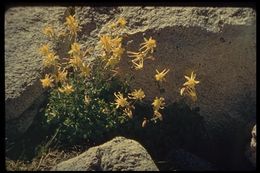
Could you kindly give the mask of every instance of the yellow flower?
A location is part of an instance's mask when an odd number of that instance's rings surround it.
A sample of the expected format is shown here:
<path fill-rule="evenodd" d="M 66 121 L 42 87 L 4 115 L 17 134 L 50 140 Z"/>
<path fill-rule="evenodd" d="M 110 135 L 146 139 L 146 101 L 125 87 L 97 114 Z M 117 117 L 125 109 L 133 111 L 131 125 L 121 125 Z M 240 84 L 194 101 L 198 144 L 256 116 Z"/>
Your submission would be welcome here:
<path fill-rule="evenodd" d="M 180 94 L 182 96 L 186 88 L 184 86 L 182 89 L 181 87 Z"/>
<path fill-rule="evenodd" d="M 115 105 L 116 104 L 117 105 L 116 108 L 119 108 L 121 105 L 121 107 L 125 107 L 128 106 L 129 102 L 128 104 L 127 98 L 124 98 L 122 93 L 118 92 L 118 94 L 114 93 L 114 94 L 116 98 L 115 102 L 116 101 Z"/>
<path fill-rule="evenodd" d="M 164 99 L 163 97 L 157 98 L 159 97 L 156 97 L 153 102 L 152 104 L 155 111 L 156 109 L 158 111 L 160 109 L 164 109 L 165 104 Z"/>
<path fill-rule="evenodd" d="M 122 37 L 118 37 L 117 35 L 117 37 L 111 40 L 112 47 L 114 48 L 121 47 L 122 39 Z"/>
<path fill-rule="evenodd" d="M 42 84 L 43 88 L 52 87 L 53 86 L 53 82 L 54 80 L 51 76 L 50 74 L 45 74 L 45 78 L 40 80 Z"/>
<path fill-rule="evenodd" d="M 120 17 L 117 22 L 118 25 L 122 27 L 125 27 L 126 23 L 127 23 L 125 19 L 122 17 Z"/>
<path fill-rule="evenodd" d="M 187 80 L 188 81 L 183 84 L 184 88 L 183 86 L 180 91 L 180 95 L 188 95 L 194 103 L 197 99 L 197 96 L 195 88 L 195 85 L 199 83 L 200 82 L 195 80 L 196 76 L 196 73 L 195 75 L 192 71 L 191 76 L 192 77 L 184 76 Z"/>
<path fill-rule="evenodd" d="M 130 118 L 132 118 L 133 117 L 132 110 L 128 107 L 127 107 L 122 111 Z"/>
<path fill-rule="evenodd" d="M 53 37 L 54 35 L 54 31 L 52 27 L 50 26 L 48 26 L 43 29 L 43 33 L 49 37 Z"/>
<path fill-rule="evenodd" d="M 58 82 L 62 82 L 66 81 L 68 72 L 66 69 L 66 72 L 64 68 L 61 72 L 59 67 L 58 73 L 56 77 L 56 81 Z"/>
<path fill-rule="evenodd" d="M 144 91 L 142 89 L 136 90 L 136 89 L 131 93 L 129 95 L 130 100 L 131 99 L 140 100 L 141 101 L 145 96 Z"/>
<path fill-rule="evenodd" d="M 142 59 L 137 63 L 134 61 L 132 61 L 133 64 L 135 69 L 138 70 L 142 69 L 143 67 L 143 59 Z"/>
<path fill-rule="evenodd" d="M 79 56 L 80 54 L 80 45 L 79 44 L 75 42 L 75 44 L 74 42 L 71 46 L 71 50 L 67 53 L 69 54 L 72 54 L 76 56 Z"/>
<path fill-rule="evenodd" d="M 111 44 L 111 40 L 112 40 L 110 36 L 104 35 L 100 37 L 100 41 L 102 46 L 105 51 L 110 52 L 112 48 Z"/>
<path fill-rule="evenodd" d="M 183 86 L 194 86 L 200 82 L 195 80 L 196 76 L 196 74 L 192 74 L 194 73 L 192 71 L 191 76 L 192 77 L 184 76 L 188 81 L 183 84 Z"/>
<path fill-rule="evenodd" d="M 77 69 L 81 67 L 82 63 L 82 59 L 78 56 L 76 56 L 72 57 L 69 61 L 69 63 L 73 68 Z"/>
<path fill-rule="evenodd" d="M 107 52 L 105 53 L 110 53 L 112 50 L 116 56 L 117 54 L 117 56 L 122 54 L 124 50 L 125 49 L 121 48 L 122 37 L 118 37 L 118 35 L 116 38 L 112 39 L 112 37 L 107 35 L 102 35 L 100 38 L 100 42 L 102 46 L 102 48 Z"/>
<path fill-rule="evenodd" d="M 79 30 L 78 22 L 76 21 L 75 17 L 70 15 L 71 16 L 66 17 L 66 22 L 65 23 L 67 26 L 69 30 L 72 35 L 76 35 L 78 30 Z"/>
<path fill-rule="evenodd" d="M 73 92 L 74 92 L 73 86 L 68 84 L 65 85 L 67 86 L 63 86 L 63 89 L 59 87 L 58 89 L 61 93 L 70 94 Z"/>
<path fill-rule="evenodd" d="M 146 55 L 145 53 L 141 52 L 137 52 L 127 51 L 129 57 L 134 58 L 132 61 L 132 62 L 136 62 L 141 60 L 145 60 L 144 59 Z"/>
<path fill-rule="evenodd" d="M 45 59 L 43 61 L 43 65 L 46 67 L 50 67 L 52 65 L 56 65 L 57 61 L 55 60 L 58 60 L 58 56 L 54 56 L 56 55 L 53 53 L 49 53 Z"/>
<path fill-rule="evenodd" d="M 146 38 L 144 38 L 145 42 L 140 44 L 140 46 L 143 46 L 138 50 L 141 51 L 143 50 L 145 52 L 149 52 L 149 50 L 152 54 L 154 50 L 154 49 L 156 46 L 156 40 L 152 39 L 152 37 L 150 37 L 148 41 Z"/>
<path fill-rule="evenodd" d="M 115 48 L 111 51 L 113 51 L 113 56 L 117 58 L 119 58 L 123 55 L 124 51 L 124 48 L 121 47 L 121 43 L 119 46 L 120 47 Z"/>
<path fill-rule="evenodd" d="M 162 121 L 163 120 L 162 115 L 158 110 L 154 110 L 154 115 L 155 117 L 160 119 Z"/>
<path fill-rule="evenodd" d="M 194 103 L 197 99 L 197 96 L 196 91 L 194 86 L 187 86 L 189 85 L 186 86 L 182 88 L 181 87 L 180 93 L 181 95 L 185 94 L 183 95 L 188 95 Z"/>
<path fill-rule="evenodd" d="M 197 100 L 197 96 L 196 91 L 194 87 L 192 88 L 188 87 L 187 92 L 189 95 L 192 101 L 195 102 Z"/>
<path fill-rule="evenodd" d="M 49 48 L 49 44 L 45 44 L 43 45 L 39 48 L 39 52 L 44 56 L 47 56 L 50 52 Z"/>
<path fill-rule="evenodd" d="M 82 77 L 83 76 L 88 77 L 90 74 L 90 67 L 84 63 L 83 62 L 80 68 Z"/>
<path fill-rule="evenodd" d="M 156 68 L 156 72 L 157 74 L 155 76 L 156 81 L 160 81 L 161 82 L 166 80 L 165 77 L 165 75 L 169 72 L 169 68 L 166 72 L 166 69 L 165 69 L 161 72 L 159 72 Z"/>

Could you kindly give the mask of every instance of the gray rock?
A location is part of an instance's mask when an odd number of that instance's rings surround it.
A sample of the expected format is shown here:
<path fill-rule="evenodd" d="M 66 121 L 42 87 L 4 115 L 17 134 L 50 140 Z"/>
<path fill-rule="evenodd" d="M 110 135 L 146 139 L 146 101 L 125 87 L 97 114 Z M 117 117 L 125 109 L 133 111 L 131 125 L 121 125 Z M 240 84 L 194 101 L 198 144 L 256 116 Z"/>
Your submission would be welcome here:
<path fill-rule="evenodd" d="M 247 146 L 246 153 L 245 153 L 247 158 L 252 164 L 255 168 L 256 166 L 256 155 L 257 139 L 256 141 L 257 135 L 256 126 L 255 124 L 251 132 L 252 137 L 251 138 L 250 145 Z"/>
<path fill-rule="evenodd" d="M 53 25 L 55 29 L 59 28 L 61 23 L 64 12 L 67 8 L 65 7 L 11 7 L 5 13 L 5 112 L 6 110 L 5 117 L 7 126 L 6 131 L 7 134 L 14 134 L 18 135 L 25 132 L 31 124 L 38 111 L 39 106 L 44 102 L 44 91 L 39 80 L 42 76 L 43 71 L 42 62 L 42 58 L 38 52 L 40 45 L 47 42 L 46 37 L 41 32 L 44 26 L 51 24 Z"/>
<path fill-rule="evenodd" d="M 134 79 L 131 83 L 133 88 L 141 88 L 145 91 L 146 95 L 145 101 L 150 101 L 156 96 L 160 95 L 165 97 L 167 103 L 178 101 L 181 97 L 178 90 L 185 81 L 184 75 L 190 74 L 192 70 L 197 74 L 197 78 L 200 82 L 197 87 L 198 100 L 195 105 L 200 107 L 200 113 L 204 116 L 207 123 L 207 128 L 214 133 L 219 133 L 219 126 L 229 127 L 235 120 L 247 121 L 249 116 L 255 119 L 256 109 L 256 15 L 255 10 L 248 8 L 226 8 L 182 7 L 113 7 L 105 8 L 75 7 L 76 16 L 80 19 L 83 28 L 90 28 L 82 30 L 81 36 L 86 44 L 95 44 L 98 40 L 98 36 L 103 33 L 105 29 L 103 25 L 122 16 L 126 18 L 129 29 L 129 36 L 126 41 L 126 50 L 137 51 L 139 47 L 139 44 L 143 42 L 143 36 L 148 38 L 151 36 L 157 40 L 157 44 L 154 61 L 150 60 L 145 61 L 143 70 L 137 71 L 130 68 L 129 62 L 130 60 L 125 53 L 120 64 L 122 77 L 129 73 L 134 75 Z M 155 68 L 161 70 L 165 68 L 172 69 L 167 75 L 167 82 L 163 85 L 165 92 L 160 94 L 157 87 L 154 83 Z"/>
<path fill-rule="evenodd" d="M 100 170 L 105 171 L 158 171 L 158 169 L 153 161 L 151 157 L 143 147 L 137 142 L 133 140 L 127 139 L 123 137 L 117 137 L 99 146 L 94 147 L 89 149 L 85 152 L 76 157 L 60 163 L 51 169 L 53 171 L 96 171 Z"/>
<path fill-rule="evenodd" d="M 256 151 L 256 146 L 257 142 L 256 139 L 257 137 L 256 124 L 253 128 L 251 133 L 252 135 L 250 146 L 255 153 Z"/>
<path fill-rule="evenodd" d="M 121 66 L 126 72 L 130 72 L 134 74 L 134 79 L 131 83 L 133 88 L 142 88 L 146 94 L 146 100 L 151 100 L 158 95 L 165 97 L 167 103 L 174 102 L 180 99 L 179 89 L 185 80 L 184 74 L 190 74 L 193 69 L 197 75 L 197 79 L 201 82 L 197 85 L 198 102 L 195 105 L 200 107 L 200 113 L 204 116 L 209 128 L 215 127 L 222 123 L 227 126 L 235 121 L 228 121 L 234 119 L 241 119 L 245 116 L 255 115 L 256 109 L 256 37 L 255 12 L 251 9 L 235 8 L 159 8 L 135 8 L 124 8 L 122 13 L 129 21 L 131 33 L 128 39 L 127 50 L 137 51 L 141 42 L 143 42 L 142 33 L 147 37 L 151 36 L 157 40 L 156 52 L 154 55 L 156 59 L 153 61 L 146 60 L 143 71 L 132 71 L 127 63 L 130 57 L 124 57 Z M 157 87 L 154 83 L 155 68 L 161 70 L 165 68 L 171 69 L 167 76 L 167 82 L 163 85 L 165 93 L 160 94 Z M 250 111 L 245 115 L 245 109 Z M 137 22 L 142 23 L 137 26 Z"/>
<path fill-rule="evenodd" d="M 171 160 L 172 168 L 170 169 L 175 170 L 181 170 L 185 171 L 186 170 L 199 171 L 216 170 L 215 166 L 211 163 L 197 156 L 182 149 L 177 149 L 179 150 L 174 150 L 169 153 L 167 157 L 167 159 Z"/>

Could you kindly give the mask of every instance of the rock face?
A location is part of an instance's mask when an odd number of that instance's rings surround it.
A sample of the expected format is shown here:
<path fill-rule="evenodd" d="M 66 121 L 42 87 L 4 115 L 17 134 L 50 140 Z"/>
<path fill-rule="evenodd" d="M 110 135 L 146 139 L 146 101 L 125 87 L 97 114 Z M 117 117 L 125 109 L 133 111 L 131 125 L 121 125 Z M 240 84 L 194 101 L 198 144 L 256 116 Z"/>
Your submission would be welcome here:
<path fill-rule="evenodd" d="M 196 104 L 200 107 L 200 112 L 206 119 L 211 127 L 217 129 L 220 123 L 231 123 L 232 118 L 241 119 L 245 116 L 255 115 L 256 104 L 256 36 L 255 13 L 252 9 L 210 8 L 156 8 L 149 7 L 145 8 L 122 8 L 122 15 L 126 17 L 129 21 L 131 33 L 128 39 L 127 50 L 138 51 L 139 44 L 143 42 L 143 32 L 147 38 L 151 36 L 157 40 L 157 46 L 154 55 L 156 59 L 152 61 L 147 60 L 144 64 L 144 69 L 140 71 L 134 71 L 130 69 L 128 64 L 126 63 L 129 57 L 125 58 L 121 65 L 125 70 L 124 72 L 132 72 L 135 78 L 131 85 L 135 88 L 141 88 L 145 91 L 147 100 L 151 100 L 156 96 L 162 95 L 168 103 L 177 101 L 180 98 L 179 89 L 185 81 L 184 75 L 190 75 L 191 71 L 195 71 L 197 78 L 200 82 L 197 87 L 198 101 Z M 161 94 L 154 82 L 155 69 L 162 70 L 166 68 L 172 69 L 166 76 L 167 81 L 163 86 L 166 92 Z"/>
<path fill-rule="evenodd" d="M 61 20 L 67 7 L 57 7 L 53 8 L 47 7 L 11 7 L 5 13 L 5 103 L 6 135 L 12 137 L 24 133 L 31 124 L 39 108 L 46 98 L 39 79 L 41 76 L 43 71 L 42 64 L 42 57 L 39 55 L 38 50 L 41 44 L 46 43 L 47 39 L 41 32 L 44 26 L 51 24 L 56 28 L 60 25 L 58 21 Z"/>
<path fill-rule="evenodd" d="M 144 61 L 144 70 L 136 71 L 131 69 L 129 63 L 130 59 L 125 53 L 120 65 L 123 77 L 126 73 L 130 73 L 134 75 L 134 79 L 131 83 L 133 88 L 141 88 L 145 91 L 146 97 L 146 101 L 151 101 L 156 96 L 163 96 L 168 103 L 178 101 L 180 98 L 179 90 L 185 81 L 184 75 L 189 75 L 193 70 L 197 74 L 197 78 L 200 82 L 197 87 L 198 102 L 195 105 L 200 107 L 200 113 L 205 117 L 208 126 L 212 133 L 217 133 L 221 126 L 228 127 L 237 120 L 242 120 L 255 119 L 256 111 L 256 14 L 254 10 L 250 8 L 210 8 L 188 7 L 120 7 L 99 8 L 81 7 L 75 7 L 75 13 L 81 22 L 82 30 L 80 34 L 84 44 L 93 44 L 98 41 L 98 37 L 104 30 L 103 25 L 122 16 L 126 18 L 129 29 L 129 36 L 126 41 L 125 46 L 127 50 L 136 51 L 139 49 L 139 44 L 143 42 L 143 35 L 147 38 L 152 37 L 157 40 L 157 44 L 154 61 L 150 60 Z M 154 82 L 155 69 L 162 70 L 166 68 L 172 69 L 166 76 L 167 81 L 163 85 L 165 92 L 160 94 L 158 89 Z"/>
<path fill-rule="evenodd" d="M 167 157 L 167 159 L 171 160 L 173 162 L 172 164 L 173 170 L 179 170 L 183 171 L 188 170 L 197 171 L 201 171 L 216 170 L 215 166 L 212 165 L 212 164 L 205 160 L 197 156 L 182 149 L 178 149 L 170 152 Z"/>
<path fill-rule="evenodd" d="M 158 169 L 153 161 L 151 157 L 143 147 L 137 142 L 133 140 L 127 139 L 123 137 L 117 137 L 104 144 L 89 149 L 85 152 L 76 157 L 60 163 L 51 170 L 54 171 L 110 171 L 158 171 Z"/>

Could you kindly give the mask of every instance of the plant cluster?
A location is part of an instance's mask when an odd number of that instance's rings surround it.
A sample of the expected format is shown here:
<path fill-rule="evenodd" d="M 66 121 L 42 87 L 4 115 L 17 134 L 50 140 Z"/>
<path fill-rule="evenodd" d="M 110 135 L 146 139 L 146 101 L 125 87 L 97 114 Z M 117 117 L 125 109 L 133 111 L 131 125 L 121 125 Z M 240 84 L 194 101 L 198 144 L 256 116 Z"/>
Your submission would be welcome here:
<path fill-rule="evenodd" d="M 43 58 L 43 66 L 50 71 L 41 81 L 43 87 L 50 89 L 50 95 L 48 104 L 45 113 L 49 124 L 56 125 L 57 129 L 55 134 L 58 141 L 67 141 L 74 142 L 81 139 L 95 140 L 111 130 L 116 128 L 119 124 L 123 124 L 134 116 L 133 112 L 136 103 L 142 102 L 146 95 L 144 91 L 140 88 L 130 89 L 129 82 L 129 78 L 120 78 L 118 74 L 120 70 L 119 64 L 125 52 L 131 59 L 132 67 L 136 70 L 142 70 L 144 65 L 144 60 L 154 59 L 153 54 L 156 45 L 156 40 L 151 37 L 148 39 L 144 37 L 144 42 L 140 44 L 140 48 L 137 52 L 127 51 L 123 45 L 123 41 L 128 31 L 127 22 L 123 17 L 109 23 L 105 33 L 100 35 L 98 44 L 94 47 L 84 47 L 80 42 L 78 35 L 80 27 L 78 22 L 74 16 L 67 16 L 65 24 L 66 30 L 61 32 L 56 32 L 52 26 L 48 26 L 43 29 L 43 33 L 53 42 L 58 40 L 67 38 L 71 43 L 70 48 L 67 52 L 68 57 L 59 57 L 49 43 L 43 44 L 39 50 Z M 160 111 L 165 108 L 165 98 L 156 96 L 152 102 L 153 114 L 152 118 L 148 119 L 145 116 L 141 127 L 145 127 L 148 122 L 152 121 L 156 122 L 157 119 L 164 120 Z M 195 80 L 196 75 L 192 71 L 191 77 L 185 76 L 187 80 L 183 85 L 180 91 L 181 95 L 190 97 L 195 102 L 197 98 L 195 87 L 199 82 Z M 166 76 L 171 69 L 165 69 L 161 71 L 155 69 L 154 79 L 160 86 L 166 81 Z"/>

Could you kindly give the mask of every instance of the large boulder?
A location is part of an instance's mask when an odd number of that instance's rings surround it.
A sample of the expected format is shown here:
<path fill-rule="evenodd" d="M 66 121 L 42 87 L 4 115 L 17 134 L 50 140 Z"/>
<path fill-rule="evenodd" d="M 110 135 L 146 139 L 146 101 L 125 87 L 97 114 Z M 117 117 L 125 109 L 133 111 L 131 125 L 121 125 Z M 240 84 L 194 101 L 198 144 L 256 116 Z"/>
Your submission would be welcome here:
<path fill-rule="evenodd" d="M 167 103 L 178 101 L 180 98 L 179 90 L 185 81 L 184 75 L 189 75 L 193 70 L 197 74 L 197 78 L 200 82 L 197 87 L 198 100 L 195 105 L 200 107 L 200 113 L 206 118 L 209 128 L 218 131 L 221 126 L 228 126 L 236 120 L 248 121 L 255 119 L 256 109 L 256 14 L 254 9 L 250 8 L 228 8 L 182 7 L 111 7 L 107 8 L 75 7 L 75 13 L 80 22 L 83 29 L 80 34 L 86 44 L 93 44 L 97 42 L 100 34 L 104 33 L 107 28 L 101 27 L 105 24 L 121 16 L 127 19 L 129 30 L 129 34 L 125 44 L 126 50 L 137 51 L 139 47 L 139 44 L 143 42 L 143 37 L 149 38 L 150 36 L 157 40 L 156 52 L 154 53 L 155 61 L 149 60 L 145 61 L 143 70 L 137 71 L 131 69 L 129 63 L 130 59 L 125 53 L 120 65 L 122 77 L 127 73 L 134 74 L 134 79 L 131 83 L 133 88 L 142 88 L 145 92 L 146 96 L 145 100 L 149 101 L 153 100 L 155 96 L 161 95 L 165 98 Z M 165 92 L 161 94 L 154 82 L 155 69 L 161 70 L 165 68 L 172 69 L 167 75 L 167 81 L 163 85 Z"/>
<path fill-rule="evenodd" d="M 6 10 L 5 15 L 5 109 L 6 135 L 11 138 L 24 133 L 30 126 L 39 109 L 46 99 L 46 96 L 39 80 L 42 76 L 43 71 L 42 58 L 39 54 L 38 50 L 41 44 L 46 43 L 47 39 L 41 32 L 44 26 L 53 25 L 57 30 L 64 20 L 64 13 L 67 8 L 65 7 L 13 7 Z"/>
<path fill-rule="evenodd" d="M 99 146 L 94 147 L 89 149 L 85 152 L 76 157 L 60 163 L 51 169 L 53 171 L 158 171 L 158 169 L 153 161 L 151 157 L 143 147 L 137 142 L 133 140 L 127 139 L 123 137 L 115 137 L 115 138 Z"/>
<path fill-rule="evenodd" d="M 183 171 L 187 170 L 196 171 L 203 171 L 216 170 L 216 167 L 211 163 L 197 156 L 182 149 L 177 149 L 175 150 L 170 151 L 166 157 L 168 161 L 169 160 L 172 162 L 170 170 L 179 170 Z"/>
<path fill-rule="evenodd" d="M 151 36 L 157 40 L 157 44 L 154 61 L 148 60 L 144 63 L 144 69 L 139 71 L 132 70 L 127 62 L 130 58 L 125 56 L 121 66 L 126 70 L 122 73 L 131 71 L 134 75 L 134 79 L 131 83 L 134 88 L 142 88 L 145 92 L 146 96 L 146 100 L 151 101 L 156 96 L 162 95 L 166 100 L 166 103 L 178 101 L 180 98 L 179 90 L 185 81 L 184 74 L 189 75 L 193 70 L 197 74 L 197 78 L 200 82 L 197 86 L 198 102 L 194 105 L 200 107 L 200 112 L 205 118 L 208 123 L 210 128 L 218 129 L 220 124 L 224 124 L 228 126 L 236 120 L 240 119 L 247 120 L 250 116 L 255 118 L 256 112 L 256 25 L 255 11 L 248 8 L 192 8 L 152 7 L 146 8 L 131 7 L 127 8 L 122 8 L 122 15 L 128 19 L 131 33 L 128 39 L 127 50 L 138 51 L 139 44 L 143 42 L 143 32 L 148 39 Z M 165 89 L 165 93 L 160 93 L 154 82 L 155 69 L 162 70 L 167 67 L 171 70 L 166 77 L 167 82 L 162 85 Z"/>

